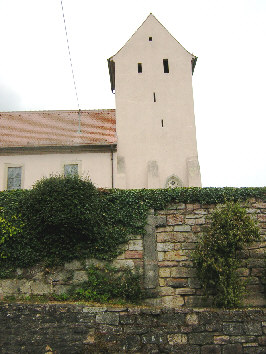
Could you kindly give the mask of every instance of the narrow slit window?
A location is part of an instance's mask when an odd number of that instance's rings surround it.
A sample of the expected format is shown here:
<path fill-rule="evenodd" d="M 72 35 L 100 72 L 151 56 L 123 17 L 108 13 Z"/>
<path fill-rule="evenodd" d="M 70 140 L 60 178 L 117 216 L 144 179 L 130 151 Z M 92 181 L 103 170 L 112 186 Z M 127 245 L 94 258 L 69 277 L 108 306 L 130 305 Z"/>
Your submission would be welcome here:
<path fill-rule="evenodd" d="M 161 122 L 161 126 L 164 127 L 164 122 L 162 118 Z"/>
<path fill-rule="evenodd" d="M 169 73 L 169 66 L 168 59 L 163 59 L 163 61 L 164 73 Z"/>
<path fill-rule="evenodd" d="M 153 99 L 155 103 L 156 101 L 156 96 L 154 91 L 153 95 Z"/>
<path fill-rule="evenodd" d="M 142 63 L 138 63 L 138 73 L 142 73 Z"/>
<path fill-rule="evenodd" d="M 149 40 L 150 41 L 152 41 L 152 37 L 150 35 Z"/>

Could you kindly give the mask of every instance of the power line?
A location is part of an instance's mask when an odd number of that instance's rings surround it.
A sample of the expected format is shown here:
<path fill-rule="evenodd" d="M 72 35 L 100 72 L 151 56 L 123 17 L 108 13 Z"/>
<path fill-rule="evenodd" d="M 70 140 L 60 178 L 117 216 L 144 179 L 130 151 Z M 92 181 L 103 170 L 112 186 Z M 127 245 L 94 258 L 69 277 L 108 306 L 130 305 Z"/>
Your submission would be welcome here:
<path fill-rule="evenodd" d="M 61 0 L 61 5 L 63 18 L 65 31 L 66 38 L 68 50 L 70 63 L 72 74 L 73 81 L 75 92 L 77 103 L 78 109 L 80 112 L 79 100 L 77 90 L 75 78 L 74 71 L 73 67 L 72 62 L 71 56 L 69 43 L 67 30 L 65 18 L 63 5 L 63 1 Z"/>

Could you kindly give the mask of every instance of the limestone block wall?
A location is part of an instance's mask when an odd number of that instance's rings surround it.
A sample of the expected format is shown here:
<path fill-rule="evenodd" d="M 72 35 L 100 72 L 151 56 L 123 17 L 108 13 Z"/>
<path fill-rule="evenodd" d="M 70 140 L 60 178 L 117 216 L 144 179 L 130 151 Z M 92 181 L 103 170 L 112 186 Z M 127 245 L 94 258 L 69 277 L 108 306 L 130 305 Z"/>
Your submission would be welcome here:
<path fill-rule="evenodd" d="M 229 310 L 188 309 L 184 308 L 174 309 L 163 309 L 115 307 L 90 307 L 85 305 L 69 304 L 43 304 L 37 305 L 15 304 L 0 304 L 0 347 L 3 354 L 17 353 L 50 354 L 89 353 L 137 353 L 222 354 L 245 354 L 266 353 L 266 332 L 265 311 L 261 309 Z"/>
<path fill-rule="evenodd" d="M 196 246 L 198 238 L 203 233 L 203 228 L 209 221 L 209 215 L 216 206 L 212 205 L 188 204 L 176 204 L 171 206 L 166 210 L 162 210 L 157 213 L 157 217 L 161 218 L 165 217 L 165 224 L 156 228 L 157 249 L 159 273 L 159 295 L 162 300 L 162 305 L 170 307 L 185 306 L 191 307 L 211 305 L 211 299 L 205 299 L 192 262 L 192 251 Z M 266 304 L 265 299 L 263 280 L 263 274 L 265 270 L 266 230 L 266 203 L 253 199 L 248 202 L 247 211 L 257 219 L 260 227 L 261 241 L 255 243 L 240 253 L 241 263 L 239 270 L 239 276 L 246 280 L 249 276 L 249 282 L 247 287 L 248 293 L 245 300 L 245 305 L 252 306 L 262 306 Z"/>
<path fill-rule="evenodd" d="M 143 285 L 148 297 L 145 301 L 146 304 L 167 307 L 199 307 L 212 305 L 211 299 L 205 298 L 192 261 L 192 252 L 196 246 L 198 238 L 203 232 L 203 228 L 209 221 L 210 214 L 214 209 L 216 205 L 183 204 L 177 203 L 155 213 L 151 210 L 147 218 L 146 232 L 144 236 L 138 235 L 132 236 L 129 242 L 123 246 L 125 250 L 111 264 L 119 268 L 128 267 L 132 269 L 139 269 L 143 275 Z M 87 270 L 90 265 L 104 267 L 107 263 L 93 259 L 88 259 L 84 261 L 76 260 L 56 268 L 48 268 L 37 266 L 30 269 L 16 269 L 15 279 L 0 279 L 0 297 L 12 295 L 41 295 L 53 293 L 58 294 L 66 293 L 70 286 L 79 284 L 87 280 Z M 241 263 L 239 270 L 239 276 L 246 280 L 249 276 L 248 294 L 245 300 L 245 306 L 265 306 L 265 261 L 266 239 L 266 204 L 259 200 L 251 199 L 246 205 L 248 213 L 258 220 L 260 229 L 261 239 L 240 253 Z"/>
<path fill-rule="evenodd" d="M 58 267 L 54 267 L 50 268 L 39 265 L 26 269 L 17 268 L 14 279 L 0 279 L 0 298 L 11 295 L 20 296 L 38 295 L 59 294 L 66 293 L 72 285 L 77 285 L 88 280 L 88 275 L 87 271 L 90 266 L 105 267 L 107 262 L 94 259 L 87 259 L 83 261 L 75 260 Z M 143 243 L 142 236 L 136 235 L 131 237 L 131 240 L 123 246 L 124 251 L 110 264 L 120 269 L 127 267 L 133 270 L 137 268 L 143 271 Z"/>

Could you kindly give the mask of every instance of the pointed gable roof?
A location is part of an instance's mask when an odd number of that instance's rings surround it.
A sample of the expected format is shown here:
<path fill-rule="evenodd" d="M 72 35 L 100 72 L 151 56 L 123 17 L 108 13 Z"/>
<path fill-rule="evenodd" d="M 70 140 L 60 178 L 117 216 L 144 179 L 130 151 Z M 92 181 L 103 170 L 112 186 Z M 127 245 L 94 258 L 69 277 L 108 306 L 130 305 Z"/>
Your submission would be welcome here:
<path fill-rule="evenodd" d="M 196 65 L 197 57 L 186 50 L 170 33 L 158 20 L 151 12 L 148 17 L 146 19 L 130 38 L 119 51 L 107 60 L 108 62 L 109 71 L 112 93 L 115 89 L 115 57 L 125 50 L 132 40 L 136 35 L 144 26 L 149 24 L 153 21 L 154 25 L 159 25 L 163 30 L 167 32 L 172 39 L 180 46 L 191 56 L 192 74 L 193 74 Z"/>

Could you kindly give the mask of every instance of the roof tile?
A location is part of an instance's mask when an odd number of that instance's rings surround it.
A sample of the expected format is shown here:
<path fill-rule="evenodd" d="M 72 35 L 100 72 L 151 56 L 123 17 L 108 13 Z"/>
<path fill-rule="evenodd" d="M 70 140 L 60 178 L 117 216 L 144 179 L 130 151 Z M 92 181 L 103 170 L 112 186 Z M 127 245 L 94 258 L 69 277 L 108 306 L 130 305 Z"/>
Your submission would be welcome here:
<path fill-rule="evenodd" d="M 117 140 L 116 133 L 116 126 L 115 109 L 109 109 L 107 110 L 92 110 L 80 111 L 81 129 L 81 133 L 78 132 L 79 124 L 79 111 L 47 111 L 25 112 L 0 112 L 0 147 L 4 147 L 59 146 L 86 145 L 105 145 L 116 144 Z"/>

